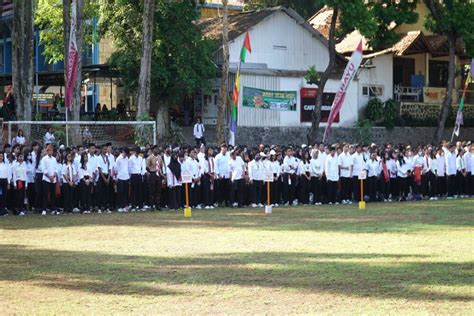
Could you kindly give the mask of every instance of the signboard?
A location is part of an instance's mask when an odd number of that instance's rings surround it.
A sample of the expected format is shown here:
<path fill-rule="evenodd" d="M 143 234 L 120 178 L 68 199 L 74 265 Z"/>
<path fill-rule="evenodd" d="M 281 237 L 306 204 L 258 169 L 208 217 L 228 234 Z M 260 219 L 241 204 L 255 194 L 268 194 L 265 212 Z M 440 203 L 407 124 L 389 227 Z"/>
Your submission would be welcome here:
<path fill-rule="evenodd" d="M 54 98 L 54 94 L 52 93 L 38 93 L 40 94 L 33 93 L 32 98 L 32 103 L 35 107 L 36 103 L 36 101 L 38 101 L 38 105 L 42 107 L 53 107 Z"/>
<path fill-rule="evenodd" d="M 446 88 L 427 87 L 423 87 L 423 92 L 424 102 L 429 103 L 436 103 L 440 104 L 444 101 L 446 94 Z"/>
<path fill-rule="evenodd" d="M 300 122 L 311 122 L 312 113 L 315 107 L 318 90 L 317 88 L 301 88 L 300 93 L 301 97 L 300 108 Z M 325 92 L 323 95 L 323 99 L 321 111 L 321 122 L 327 122 L 330 114 L 331 107 L 335 97 L 335 93 L 331 93 Z M 339 123 L 339 113 L 335 119 L 335 123 Z"/>
<path fill-rule="evenodd" d="M 297 101 L 297 91 L 273 91 L 254 88 L 247 87 L 243 86 L 243 106 L 264 109 L 284 111 L 296 111 Z"/>
<path fill-rule="evenodd" d="M 367 176 L 367 172 L 366 170 L 362 170 L 359 174 L 359 180 L 366 180 Z"/>
<path fill-rule="evenodd" d="M 192 175 L 190 174 L 184 174 L 184 173 L 181 175 L 182 181 L 183 184 L 188 183 L 192 183 Z"/>
<path fill-rule="evenodd" d="M 273 174 L 274 173 L 265 173 L 265 182 L 273 182 L 274 179 Z"/>

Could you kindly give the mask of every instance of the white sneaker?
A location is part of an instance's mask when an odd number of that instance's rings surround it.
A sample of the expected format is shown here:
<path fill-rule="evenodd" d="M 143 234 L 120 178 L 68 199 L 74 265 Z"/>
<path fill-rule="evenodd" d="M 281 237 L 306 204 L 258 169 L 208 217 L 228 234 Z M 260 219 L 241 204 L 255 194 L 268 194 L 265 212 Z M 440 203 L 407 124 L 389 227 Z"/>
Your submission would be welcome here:
<path fill-rule="evenodd" d="M 97 213 L 100 214 L 102 213 L 102 210 L 100 209 L 98 209 Z"/>
<path fill-rule="evenodd" d="M 330 205 L 332 205 L 332 202 L 327 203 Z"/>
<path fill-rule="evenodd" d="M 43 210 L 42 212 L 42 216 L 48 215 L 47 214 L 47 212 Z"/>
<path fill-rule="evenodd" d="M 201 205 L 197 205 L 196 208 L 197 209 L 202 209 Z"/>
<path fill-rule="evenodd" d="M 253 203 L 251 205 L 252 208 L 256 208 L 257 206 L 257 204 Z"/>
<path fill-rule="evenodd" d="M 25 213 L 23 212 L 21 212 L 17 215 L 21 216 L 25 216 Z"/>
<path fill-rule="evenodd" d="M 238 203 L 233 203 L 233 207 L 238 207 Z"/>
<path fill-rule="evenodd" d="M 211 205 L 210 208 L 210 209 L 214 209 L 215 207 Z"/>
<path fill-rule="evenodd" d="M 280 205 L 277 203 L 276 202 L 274 206 L 277 207 Z"/>
<path fill-rule="evenodd" d="M 81 211 L 77 208 L 74 208 L 73 211 L 73 213 L 78 213 Z"/>
<path fill-rule="evenodd" d="M 338 205 L 339 203 L 340 202 L 335 202 L 335 205 Z"/>
<path fill-rule="evenodd" d="M 260 208 L 264 207 L 264 205 L 260 203 L 259 202 L 258 207 L 260 207 Z"/>
<path fill-rule="evenodd" d="M 293 206 L 297 206 L 298 204 L 298 200 L 294 200 L 292 204 Z"/>
<path fill-rule="evenodd" d="M 205 209 L 211 209 L 211 207 L 209 206 L 205 206 Z"/>

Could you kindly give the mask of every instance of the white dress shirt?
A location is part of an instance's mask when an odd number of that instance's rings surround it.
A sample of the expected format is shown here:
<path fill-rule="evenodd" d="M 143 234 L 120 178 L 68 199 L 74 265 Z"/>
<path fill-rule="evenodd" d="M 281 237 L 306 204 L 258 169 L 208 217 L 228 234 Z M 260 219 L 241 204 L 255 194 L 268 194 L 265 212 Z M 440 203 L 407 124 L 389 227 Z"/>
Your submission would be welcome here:
<path fill-rule="evenodd" d="M 326 159 L 325 168 L 326 177 L 328 181 L 335 181 L 335 182 L 339 181 L 339 160 L 337 156 L 328 155 Z"/>
<path fill-rule="evenodd" d="M 352 167 L 353 167 L 352 171 L 352 175 L 353 177 L 357 177 L 360 175 L 361 171 L 365 169 L 365 163 L 363 155 L 360 153 L 356 152 L 351 156 L 352 160 Z"/>
<path fill-rule="evenodd" d="M 298 159 L 293 156 L 286 156 L 283 161 L 283 169 L 284 173 L 293 174 L 295 174 L 297 170 L 298 166 Z"/>
<path fill-rule="evenodd" d="M 115 163 L 115 171 L 117 175 L 117 179 L 126 181 L 130 179 L 129 166 L 129 159 L 128 157 L 121 154 L 117 159 Z"/>
<path fill-rule="evenodd" d="M 131 155 L 128 161 L 129 167 L 129 173 L 132 174 L 141 174 L 142 172 L 143 159 L 141 156 L 137 155 Z"/>
<path fill-rule="evenodd" d="M 203 124 L 201 123 L 196 123 L 194 126 L 193 131 L 193 135 L 194 133 L 195 138 L 200 139 L 204 136 L 205 128 Z"/>
<path fill-rule="evenodd" d="M 351 177 L 352 158 L 350 154 L 349 153 L 345 153 L 343 152 L 338 156 L 339 162 L 338 162 L 340 167 L 346 168 L 348 169 L 340 169 L 340 176 L 346 178 Z"/>
<path fill-rule="evenodd" d="M 366 163 L 366 169 L 368 172 L 368 177 L 378 177 L 381 171 L 380 163 L 376 158 L 375 160 L 369 159 Z"/>
<path fill-rule="evenodd" d="M 44 137 L 44 143 L 45 145 L 54 143 L 55 139 L 55 137 L 53 133 L 47 132 L 46 133 Z"/>
<path fill-rule="evenodd" d="M 40 163 L 43 176 L 42 180 L 47 182 L 50 183 L 56 183 L 57 169 L 57 161 L 55 157 L 46 155 L 42 158 Z M 52 182 L 49 177 L 54 177 Z"/>
<path fill-rule="evenodd" d="M 69 182 L 70 181 L 75 182 L 77 175 L 77 170 L 74 165 L 75 164 L 63 164 L 62 167 L 62 171 L 63 183 L 67 183 L 68 181 L 66 178 L 67 177 L 69 178 Z"/>
<path fill-rule="evenodd" d="M 406 178 L 408 177 L 408 173 L 411 169 L 409 164 L 407 163 L 405 158 L 403 158 L 403 164 L 400 163 L 400 160 L 397 160 L 396 164 L 397 168 L 397 176 L 401 178 Z"/>
<path fill-rule="evenodd" d="M 262 169 L 262 167 L 261 162 L 254 160 L 253 160 L 248 163 L 248 172 L 249 180 L 252 181 L 263 181 L 264 179 L 264 172 Z"/>
<path fill-rule="evenodd" d="M 18 181 L 22 181 L 27 182 L 27 167 L 25 162 L 19 163 L 17 162 L 12 165 L 12 172 L 13 182 L 16 187 L 17 180 Z"/>
<path fill-rule="evenodd" d="M 226 153 L 224 156 L 222 153 L 218 153 L 220 154 L 217 154 L 214 160 L 215 164 L 215 171 L 217 176 L 220 177 L 225 178 L 229 178 L 230 171 L 229 168 L 229 162 L 231 159 L 229 153 Z"/>
<path fill-rule="evenodd" d="M 455 151 L 454 153 L 449 152 L 445 155 L 446 161 L 446 172 L 447 176 L 451 176 L 456 175 L 457 171 L 456 164 L 456 155 Z"/>
<path fill-rule="evenodd" d="M 444 177 L 446 174 L 446 161 L 445 156 L 443 156 L 437 155 L 436 162 L 436 175 L 439 177 Z"/>
<path fill-rule="evenodd" d="M 231 172 L 231 181 L 239 180 L 243 178 L 244 173 L 245 169 L 245 164 L 243 160 L 240 156 L 237 156 L 235 160 L 231 159 L 230 159 L 228 163 L 228 169 L 230 174 Z"/>
<path fill-rule="evenodd" d="M 321 176 L 323 172 L 322 160 L 318 155 L 318 158 L 314 159 L 314 158 L 310 160 L 310 176 L 313 177 L 319 177 Z"/>
<path fill-rule="evenodd" d="M 7 179 L 7 180 L 9 183 L 12 176 L 11 173 L 11 167 L 10 165 L 5 163 L 6 162 L 2 162 L 1 164 L 0 162 L 0 179 Z"/>

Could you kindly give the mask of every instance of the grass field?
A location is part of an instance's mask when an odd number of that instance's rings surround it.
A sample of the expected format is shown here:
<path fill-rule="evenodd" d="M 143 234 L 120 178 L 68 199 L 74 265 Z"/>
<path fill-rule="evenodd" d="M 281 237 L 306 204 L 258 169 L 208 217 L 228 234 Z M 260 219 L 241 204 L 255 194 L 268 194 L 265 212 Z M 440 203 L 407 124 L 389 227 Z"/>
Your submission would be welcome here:
<path fill-rule="evenodd" d="M 181 213 L 167 212 L 120 214 L 9 217 L 0 219 L 0 311 L 2 315 L 17 314 L 216 314 L 272 314 L 307 313 L 346 314 L 454 314 L 465 315 L 474 313 L 474 200 L 381 204 L 368 204 L 367 211 L 359 211 L 356 206 L 323 206 L 274 209 L 273 215 L 267 216 L 260 209 L 225 209 L 193 212 L 193 219 L 185 219 Z"/>

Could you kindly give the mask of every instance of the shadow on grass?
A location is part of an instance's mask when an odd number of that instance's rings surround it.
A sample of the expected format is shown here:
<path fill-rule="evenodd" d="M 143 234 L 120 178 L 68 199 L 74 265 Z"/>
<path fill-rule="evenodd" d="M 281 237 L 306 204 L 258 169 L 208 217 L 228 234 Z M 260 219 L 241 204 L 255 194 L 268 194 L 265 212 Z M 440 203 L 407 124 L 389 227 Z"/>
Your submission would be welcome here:
<path fill-rule="evenodd" d="M 394 298 L 412 301 L 428 300 L 469 301 L 474 299 L 474 295 L 434 291 L 428 291 L 432 286 L 471 286 L 473 282 L 472 270 L 474 263 L 429 262 L 425 256 L 369 253 L 364 254 L 336 253 L 261 252 L 249 253 L 226 253 L 187 257 L 166 257 L 113 255 L 96 252 L 83 252 L 31 249 L 15 245 L 2 245 L 0 249 L 0 281 L 29 282 L 44 287 L 99 294 L 156 296 L 161 295 L 185 295 L 189 285 L 219 285 L 256 286 L 266 288 L 282 288 L 313 292 L 322 292 L 361 297 L 378 298 Z M 176 290 L 168 291 L 169 286 L 175 286 Z"/>
<path fill-rule="evenodd" d="M 284 231 L 338 231 L 354 233 L 411 232 L 443 225 L 454 226 L 472 226 L 474 222 L 474 200 L 404 203 L 383 203 L 367 204 L 367 211 L 359 211 L 356 205 L 348 206 L 313 206 L 286 208 L 275 208 L 272 215 L 266 216 L 262 209 L 239 209 L 195 210 L 192 219 L 186 219 L 179 213 L 169 211 L 125 214 L 117 214 L 65 215 L 56 217 L 50 216 L 44 217 L 34 215 L 23 218 L 14 217 L 0 218 L 0 229 L 14 230 L 23 229 L 37 229 L 53 227 L 112 226 L 129 226 L 161 228 L 189 227 L 194 228 L 237 228 Z"/>

